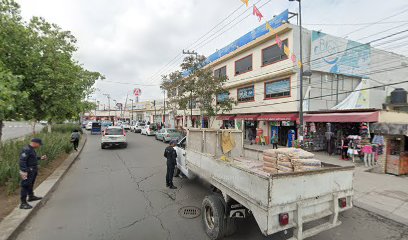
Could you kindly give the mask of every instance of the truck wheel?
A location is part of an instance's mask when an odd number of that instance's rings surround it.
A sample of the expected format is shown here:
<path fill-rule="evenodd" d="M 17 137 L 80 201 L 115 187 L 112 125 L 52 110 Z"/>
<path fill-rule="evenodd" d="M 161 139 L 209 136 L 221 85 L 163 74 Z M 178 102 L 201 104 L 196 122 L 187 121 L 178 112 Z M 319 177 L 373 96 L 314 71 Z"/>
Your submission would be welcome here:
<path fill-rule="evenodd" d="M 105 145 L 103 144 L 101 144 L 101 149 L 105 149 Z"/>
<path fill-rule="evenodd" d="M 218 240 L 224 238 L 225 213 L 224 206 L 218 197 L 214 195 L 210 195 L 205 197 L 202 203 L 202 217 L 203 225 L 207 234 L 211 240 Z"/>

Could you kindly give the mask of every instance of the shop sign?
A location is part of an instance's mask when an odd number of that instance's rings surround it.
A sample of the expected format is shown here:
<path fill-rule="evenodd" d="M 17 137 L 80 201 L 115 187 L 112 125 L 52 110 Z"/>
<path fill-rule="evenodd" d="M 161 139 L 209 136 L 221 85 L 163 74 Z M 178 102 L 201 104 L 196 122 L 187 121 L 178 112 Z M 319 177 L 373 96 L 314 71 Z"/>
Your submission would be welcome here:
<path fill-rule="evenodd" d="M 294 122 L 292 121 L 282 121 L 281 124 L 281 126 L 294 126 Z"/>
<path fill-rule="evenodd" d="M 280 126 L 280 122 L 278 121 L 271 121 L 270 124 L 272 126 Z"/>

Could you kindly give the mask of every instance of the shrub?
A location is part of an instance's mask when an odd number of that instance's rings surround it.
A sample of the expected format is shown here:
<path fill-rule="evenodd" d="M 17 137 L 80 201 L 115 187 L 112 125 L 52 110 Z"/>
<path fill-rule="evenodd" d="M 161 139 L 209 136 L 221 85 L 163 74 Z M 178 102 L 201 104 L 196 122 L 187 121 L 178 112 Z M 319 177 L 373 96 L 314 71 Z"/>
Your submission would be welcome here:
<path fill-rule="evenodd" d="M 0 185 L 6 185 L 9 193 L 13 192 L 17 189 L 19 182 L 19 158 L 21 150 L 24 146 L 28 144 L 30 140 L 33 136 L 28 136 L 21 140 L 13 140 L 0 143 Z M 49 160 L 45 161 L 40 161 L 40 166 L 44 166 L 57 158 L 62 154 L 71 152 L 73 147 L 70 141 L 70 134 L 71 130 L 66 129 L 73 129 L 66 126 L 61 126 L 51 133 L 46 133 L 42 132 L 34 136 L 40 138 L 42 138 L 44 145 L 40 149 L 36 150 L 38 156 L 47 155 Z"/>

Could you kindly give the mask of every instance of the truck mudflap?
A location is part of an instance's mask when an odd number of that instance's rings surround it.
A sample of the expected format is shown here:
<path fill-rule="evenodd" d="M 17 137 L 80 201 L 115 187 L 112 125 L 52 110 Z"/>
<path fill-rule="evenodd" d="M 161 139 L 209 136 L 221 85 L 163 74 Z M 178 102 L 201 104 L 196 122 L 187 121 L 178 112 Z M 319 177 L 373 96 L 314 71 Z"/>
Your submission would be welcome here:
<path fill-rule="evenodd" d="M 340 225 L 341 223 L 338 218 L 340 212 L 344 211 L 352 207 L 351 193 L 342 192 L 340 193 L 336 193 L 330 194 L 325 196 L 320 199 L 307 199 L 296 203 L 294 208 L 290 213 L 290 217 L 289 217 L 291 224 L 289 224 L 283 229 L 293 228 L 293 236 L 287 240 L 302 240 L 309 237 L 319 234 L 321 232 L 331 229 Z M 325 205 L 325 203 L 329 203 L 329 208 L 322 211 L 317 214 L 311 215 L 307 215 L 307 209 L 319 205 Z M 326 217 L 330 216 L 328 221 L 319 224 L 311 228 L 304 229 L 304 224 L 317 220 L 326 218 Z M 339 205 L 339 199 L 346 199 L 346 204 L 341 208 Z M 273 216 L 271 220 L 274 220 L 278 222 L 278 215 Z M 276 232 L 276 226 L 273 227 L 274 231 L 272 232 Z M 329 199 L 329 201 L 325 201 Z"/>

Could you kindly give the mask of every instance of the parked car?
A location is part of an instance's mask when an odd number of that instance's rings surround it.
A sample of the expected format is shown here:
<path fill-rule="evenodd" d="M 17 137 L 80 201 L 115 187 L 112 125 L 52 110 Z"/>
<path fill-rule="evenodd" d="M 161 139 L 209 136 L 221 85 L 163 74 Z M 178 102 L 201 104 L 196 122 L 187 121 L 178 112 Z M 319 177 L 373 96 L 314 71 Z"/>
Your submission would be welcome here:
<path fill-rule="evenodd" d="M 142 135 L 151 136 L 155 135 L 155 131 L 156 132 L 151 125 L 146 125 L 141 129 L 141 133 Z"/>
<path fill-rule="evenodd" d="M 89 121 L 86 126 L 85 129 L 90 131 L 92 128 L 92 123 L 94 122 L 90 121 Z"/>
<path fill-rule="evenodd" d="M 109 126 L 103 131 L 101 141 L 101 148 L 104 149 L 107 147 L 117 146 L 126 148 L 127 146 L 126 132 L 125 131 L 122 127 L 116 126 Z"/>
<path fill-rule="evenodd" d="M 102 123 L 102 127 L 108 127 L 113 125 L 112 122 L 108 121 L 103 121 Z"/>
<path fill-rule="evenodd" d="M 81 125 L 82 128 L 86 128 L 87 125 L 89 121 L 83 121 Z"/>
<path fill-rule="evenodd" d="M 121 126 L 126 130 L 130 130 L 131 128 L 131 127 L 128 123 L 124 122 L 124 124 L 123 122 Z"/>
<path fill-rule="evenodd" d="M 42 125 L 47 125 L 48 123 L 49 122 L 45 120 L 41 120 L 39 123 Z"/>
<path fill-rule="evenodd" d="M 139 122 L 137 123 L 136 124 L 131 126 L 131 131 L 137 133 L 141 133 L 142 129 L 146 124 L 147 123 Z"/>
<path fill-rule="evenodd" d="M 155 136 L 156 140 L 161 140 L 164 142 L 168 142 L 172 140 L 179 140 L 181 137 L 182 136 L 180 132 L 173 128 L 164 128 L 157 131 Z"/>

